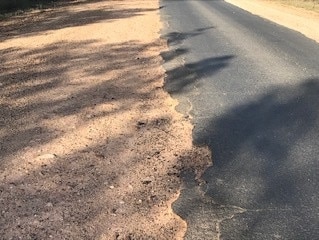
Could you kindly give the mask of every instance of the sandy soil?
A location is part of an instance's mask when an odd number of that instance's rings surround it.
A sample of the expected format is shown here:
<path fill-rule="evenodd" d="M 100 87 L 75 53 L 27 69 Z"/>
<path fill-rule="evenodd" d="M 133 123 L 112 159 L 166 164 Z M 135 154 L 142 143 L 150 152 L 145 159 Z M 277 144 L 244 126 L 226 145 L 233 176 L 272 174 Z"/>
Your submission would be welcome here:
<path fill-rule="evenodd" d="M 303 34 L 309 38 L 314 40 L 319 43 L 319 30 L 318 32 L 319 24 L 319 13 L 312 11 L 287 5 L 284 5 L 280 2 L 268 0 L 253 0 L 255 1 L 247 0 L 224 0 L 230 3 L 246 10 L 254 14 L 277 23 L 281 25 L 299 32 Z"/>
<path fill-rule="evenodd" d="M 160 22 L 158 0 L 133 0 L 129 1 L 113 0 L 94 0 L 90 1 L 70 1 L 44 11 L 35 11 L 0 22 L 0 86 L 0 239 L 181 239 L 187 225 L 171 211 L 170 205 L 178 195 L 181 182 L 179 176 L 186 169 L 203 169 L 210 161 L 209 151 L 193 147 L 191 139 L 192 127 L 188 120 L 174 110 L 177 103 L 163 91 L 164 70 L 161 66 L 162 60 L 159 53 L 166 50 L 166 43 L 159 39 Z"/>

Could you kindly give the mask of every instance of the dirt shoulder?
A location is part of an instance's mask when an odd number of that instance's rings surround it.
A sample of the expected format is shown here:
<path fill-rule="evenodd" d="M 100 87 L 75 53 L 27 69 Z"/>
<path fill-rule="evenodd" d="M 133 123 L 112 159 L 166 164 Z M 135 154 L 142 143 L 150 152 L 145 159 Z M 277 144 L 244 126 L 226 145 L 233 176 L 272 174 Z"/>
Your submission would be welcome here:
<path fill-rule="evenodd" d="M 108 1 L 97 0 L 93 1 L 71 1 L 45 11 L 35 11 L 1 21 L 0 46 L 0 126 L 0 235 L 5 239 L 181 239 L 187 225 L 171 211 L 170 205 L 178 196 L 181 182 L 179 176 L 185 169 L 202 169 L 211 161 L 208 151 L 193 147 L 191 137 L 192 127 L 188 120 L 174 110 L 177 103 L 163 91 L 164 73 L 160 52 L 166 51 L 166 43 L 160 38 L 159 4 L 157 0 Z"/>
<path fill-rule="evenodd" d="M 319 13 L 312 11 L 283 4 L 279 1 L 275 1 L 257 0 L 253 1 L 249 0 L 225 0 L 228 2 L 245 10 L 286 27 L 295 30 L 316 41 L 319 43 L 319 33 L 318 29 L 319 23 Z"/>

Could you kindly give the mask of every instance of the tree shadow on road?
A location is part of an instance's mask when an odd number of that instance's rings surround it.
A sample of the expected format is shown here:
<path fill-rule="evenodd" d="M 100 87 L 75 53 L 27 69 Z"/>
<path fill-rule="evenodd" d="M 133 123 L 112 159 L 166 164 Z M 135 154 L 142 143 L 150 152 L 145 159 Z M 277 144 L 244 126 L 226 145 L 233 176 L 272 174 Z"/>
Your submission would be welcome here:
<path fill-rule="evenodd" d="M 318 186 L 319 179 L 314 170 L 319 168 L 317 158 L 318 154 L 319 98 L 319 78 L 313 78 L 302 81 L 298 86 L 279 86 L 271 89 L 263 95 L 245 104 L 236 106 L 224 114 L 207 122 L 206 127 L 201 129 L 195 127 L 193 135 L 195 144 L 208 146 L 212 152 L 213 165 L 206 170 L 200 182 L 205 184 L 200 187 L 190 175 L 185 178 L 186 184 L 193 181 L 193 185 L 184 189 L 180 197 L 174 204 L 174 211 L 191 224 L 187 234 L 191 236 L 196 236 L 197 232 L 207 232 L 215 237 L 221 234 L 225 239 L 262 239 L 272 239 L 276 234 L 286 239 L 316 238 L 318 222 L 317 216 Z M 273 232 L 274 236 L 266 235 Z"/>
<path fill-rule="evenodd" d="M 213 26 L 199 28 L 188 32 L 170 32 L 163 35 L 163 38 L 166 39 L 169 45 L 169 51 L 164 52 L 161 54 L 165 62 L 163 67 L 166 69 L 165 90 L 174 97 L 178 98 L 179 102 L 177 109 L 182 112 L 186 112 L 186 108 L 189 108 L 189 102 L 185 101 L 183 95 L 195 89 L 201 85 L 201 81 L 204 77 L 216 74 L 229 66 L 231 60 L 236 57 L 233 55 L 229 55 L 219 56 L 202 59 L 199 61 L 187 63 L 185 65 L 185 59 L 190 52 L 190 49 L 184 47 L 184 43 L 187 39 L 196 37 L 214 28 Z"/>
<path fill-rule="evenodd" d="M 166 72 L 167 75 L 165 88 L 169 93 L 174 94 L 180 94 L 189 91 L 194 88 L 196 82 L 199 83 L 201 78 L 206 75 L 211 75 L 215 74 L 228 66 L 230 61 L 235 56 L 229 55 L 224 56 L 208 58 L 194 63 L 185 64 L 177 67 Z"/>

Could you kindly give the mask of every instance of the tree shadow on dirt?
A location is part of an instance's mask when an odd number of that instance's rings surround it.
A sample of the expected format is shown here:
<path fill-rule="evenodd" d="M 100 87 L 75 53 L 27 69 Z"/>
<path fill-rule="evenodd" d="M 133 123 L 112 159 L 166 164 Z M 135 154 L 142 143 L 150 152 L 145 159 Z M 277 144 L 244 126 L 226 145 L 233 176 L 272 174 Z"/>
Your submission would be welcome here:
<path fill-rule="evenodd" d="M 269 233 L 277 234 L 286 239 L 316 238 L 318 234 L 317 206 L 318 202 L 319 180 L 316 170 L 318 166 L 317 158 L 318 154 L 319 98 L 319 78 L 313 78 L 302 81 L 298 86 L 279 86 L 272 89 L 248 103 L 234 107 L 223 115 L 209 121 L 204 129 L 194 129 L 194 143 L 200 145 L 207 145 L 212 152 L 213 166 L 208 168 L 202 176 L 201 182 L 207 182 L 200 188 L 190 173 L 185 177 L 186 187 L 179 198 L 174 204 L 174 211 L 191 224 L 188 233 L 192 236 L 206 231 L 214 237 L 221 235 L 227 239 L 272 239 Z"/>
<path fill-rule="evenodd" d="M 88 114 L 93 118 L 98 116 L 102 117 L 101 112 L 96 116 L 90 109 L 106 103 L 115 105 L 123 96 L 133 104 L 140 99 L 147 99 L 153 92 L 142 92 L 138 87 L 139 83 L 134 80 L 143 76 L 143 66 L 147 64 L 152 65 L 155 59 L 143 56 L 143 52 L 152 47 L 152 44 L 144 45 L 133 42 L 128 42 L 121 44 L 93 46 L 94 42 L 82 42 L 66 43 L 62 42 L 37 50 L 4 50 L 1 54 L 3 62 L 0 78 L 1 86 L 1 95 L 5 98 L 1 105 L 1 115 L 0 124 L 10 132 L 1 136 L 2 148 L 1 155 L 2 163 L 9 153 L 14 153 L 30 143 L 29 138 L 21 138 L 14 147 L 9 140 L 18 139 L 25 130 L 28 136 L 32 131 L 31 138 L 38 138 L 34 135 L 42 135 L 40 142 L 49 141 L 51 137 L 45 126 L 41 124 L 44 120 L 52 118 L 59 118 L 78 114 L 86 108 Z M 103 116 L 128 109 L 129 105 L 115 106 L 113 110 L 105 111 Z M 122 88 L 116 87 L 121 81 L 120 75 L 126 76 L 127 83 Z M 115 73 L 113 79 L 104 79 L 104 74 L 111 71 Z M 74 72 L 79 79 L 72 79 L 68 76 L 68 72 Z M 87 79 L 88 83 L 95 81 L 94 86 L 87 87 L 83 79 Z M 147 76 L 148 81 L 154 81 L 160 76 Z M 13 102 L 23 102 L 23 104 L 15 106 Z M 21 61 L 15 65 L 17 56 Z M 99 52 L 90 52 L 93 48 Z M 93 65 L 87 64 L 94 61 Z M 139 52 L 140 58 L 136 57 Z M 86 118 L 84 113 L 82 118 Z M 23 120 L 23 125 L 19 124 Z M 109 60 L 106 64 L 105 59 Z"/>
<path fill-rule="evenodd" d="M 15 1 L 9 0 L 3 0 L 0 4 L 0 14 L 4 14 L 13 13 L 18 14 L 17 10 L 18 11 L 26 11 L 34 9 L 44 9 L 57 7 L 64 6 L 75 6 L 83 4 L 88 2 L 93 3 L 100 2 L 104 0 L 84 0 L 80 1 L 76 0 L 49 0 L 51 1 L 45 0 L 13 0 Z"/>
<path fill-rule="evenodd" d="M 4 30 L 0 35 L 0 40 L 4 41 L 11 38 L 26 37 L 42 34 L 48 34 L 48 31 L 52 31 L 72 27 L 77 27 L 102 22 L 108 22 L 120 19 L 143 15 L 146 12 L 159 10 L 158 9 L 140 8 L 121 8 L 121 1 L 114 1 L 118 7 L 111 8 L 111 7 L 103 5 L 103 1 L 86 1 L 75 4 L 76 3 L 70 3 L 56 6 L 54 9 L 40 12 L 32 12 L 28 15 L 24 15 L 16 17 L 12 17 L 0 22 L 1 26 Z M 87 10 L 81 10 L 77 9 L 77 5 L 87 5 Z M 90 9 L 92 5 L 100 2 L 102 2 L 99 8 Z"/>
<path fill-rule="evenodd" d="M 1 128 L 0 135 L 1 182 L 0 187 L 0 225 L 2 237 L 6 239 L 22 237 L 28 239 L 45 239 L 51 236 L 57 239 L 69 237 L 76 239 L 94 239 L 106 231 L 99 229 L 99 222 L 109 222 L 110 230 L 114 224 L 110 219 L 113 215 L 134 214 L 130 212 L 120 212 L 129 204 L 137 204 L 140 211 L 150 211 L 150 205 L 161 204 L 165 201 L 165 193 L 151 193 L 152 184 L 146 185 L 140 182 L 140 187 L 134 189 L 128 188 L 120 197 L 116 193 L 116 187 L 121 184 L 122 179 L 131 174 L 141 174 L 142 162 L 146 159 L 151 163 L 160 157 L 156 146 L 167 139 L 165 113 L 156 121 L 143 124 L 145 131 L 138 125 L 137 119 L 131 117 L 129 111 L 134 108 L 141 112 L 141 117 L 150 107 L 150 101 L 161 89 L 162 72 L 151 74 L 144 68 L 157 68 L 159 59 L 156 54 L 150 56 L 149 51 L 159 46 L 160 42 L 145 44 L 133 41 L 119 44 L 101 44 L 97 41 L 85 41 L 81 42 L 63 42 L 52 44 L 40 49 L 33 50 L 10 48 L 1 51 L 2 63 L 0 77 L 1 88 L 0 121 Z M 131 143 L 122 140 L 133 138 L 129 130 L 137 128 L 147 135 L 153 132 L 151 141 L 155 141 L 149 151 L 131 153 Z M 113 119 L 121 113 L 124 121 L 130 122 L 128 126 L 118 126 L 114 129 L 109 129 L 112 125 L 107 119 Z M 136 202 L 123 205 L 116 199 L 117 205 L 113 206 L 110 202 L 116 197 L 124 201 L 130 201 L 132 195 L 136 196 Z M 117 159 L 123 153 L 130 153 L 129 162 L 122 163 L 126 168 L 118 169 L 124 159 Z M 142 203 L 137 202 L 145 191 L 154 197 Z M 56 150 L 61 152 L 48 152 L 47 144 L 61 145 Z M 94 122 L 105 121 L 103 129 L 94 129 Z M 84 136 L 80 136 L 81 128 L 88 128 Z M 124 128 L 129 132 L 117 135 Z M 160 179 L 162 173 L 153 173 Z M 94 132 L 100 136 L 94 138 Z"/>

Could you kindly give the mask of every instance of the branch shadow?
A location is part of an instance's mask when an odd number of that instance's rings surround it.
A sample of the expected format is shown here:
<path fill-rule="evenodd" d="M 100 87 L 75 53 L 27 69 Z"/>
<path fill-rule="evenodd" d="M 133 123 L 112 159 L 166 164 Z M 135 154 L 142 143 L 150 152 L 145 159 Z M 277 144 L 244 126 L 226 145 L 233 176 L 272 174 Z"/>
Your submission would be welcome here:
<path fill-rule="evenodd" d="M 232 55 L 225 55 L 227 56 L 214 57 L 201 60 L 196 62 L 183 65 L 167 71 L 166 73 L 167 75 L 165 88 L 168 92 L 172 94 L 176 94 L 189 91 L 193 88 L 195 83 L 199 81 L 202 77 L 215 74 L 229 65 L 229 61 L 235 57 Z"/>
<path fill-rule="evenodd" d="M 75 239 L 95 239 L 107 230 L 101 229 L 96 221 L 103 213 L 105 218 L 109 219 L 122 204 L 113 205 L 115 192 L 108 186 L 113 185 L 117 186 L 124 175 L 129 174 L 130 168 L 124 169 L 120 171 L 114 167 L 115 158 L 106 157 L 108 151 L 112 151 L 114 156 L 118 155 L 125 151 L 124 146 L 114 148 L 113 144 L 118 144 L 122 140 L 114 138 L 106 140 L 102 140 L 99 145 L 91 145 L 74 154 L 63 156 L 57 156 L 49 162 L 42 162 L 36 170 L 28 172 L 25 176 L 19 177 L 12 181 L 1 181 L 0 185 L 1 201 L 1 215 L 0 224 L 2 237 L 6 239 L 22 237 L 28 239 L 45 239 L 53 237 L 56 239 L 68 238 Z M 129 163 L 130 166 L 138 163 L 139 159 L 135 156 L 129 160 L 137 162 Z M 34 164 L 34 159 L 30 159 L 30 164 Z M 111 221 L 107 226 L 112 227 Z M 124 196 L 120 196 L 125 200 Z"/>
<path fill-rule="evenodd" d="M 149 50 L 159 46 L 161 42 L 153 42 L 146 44 L 134 41 L 112 44 L 102 44 L 98 41 L 75 41 L 50 44 L 40 49 L 34 50 L 11 48 L 1 50 L 0 93 L 1 97 L 0 112 L 0 226 L 1 236 L 5 239 L 22 237 L 28 239 L 47 239 L 50 235 L 57 239 L 67 238 L 80 239 L 94 239 L 109 230 L 99 228 L 99 222 L 109 222 L 108 226 L 112 229 L 112 214 L 122 214 L 115 209 L 123 208 L 119 202 L 115 207 L 110 203 L 112 198 L 117 196 L 109 186 L 119 186 L 123 177 L 131 174 L 133 170 L 147 158 L 146 154 L 154 155 L 154 152 L 132 153 L 125 164 L 126 168 L 117 169 L 122 160 L 117 157 L 128 151 L 130 146 L 123 139 L 131 140 L 132 134 L 107 137 L 107 133 L 102 133 L 98 143 L 89 137 L 93 127 L 88 130 L 85 146 L 73 149 L 63 141 L 71 135 L 90 125 L 94 121 L 111 118 L 117 114 L 123 113 L 123 118 L 131 119 L 128 113 L 133 107 L 142 113 L 146 112 L 149 102 L 161 89 L 160 81 L 163 72 L 150 75 L 145 67 L 158 68 L 158 55 L 149 55 Z M 43 155 L 45 146 L 50 143 L 60 144 L 66 151 L 59 154 Z M 143 192 L 144 183 L 141 187 L 122 196 L 125 201 L 133 194 L 138 199 L 139 191 Z M 163 114 L 163 119 L 154 120 L 147 133 L 160 127 L 165 119 Z M 162 193 L 146 204 L 153 204 L 168 200 Z M 151 207 L 137 202 L 127 204 L 136 204 L 141 211 L 150 211 Z M 38 153 L 31 155 L 27 153 L 33 149 L 40 149 Z M 79 137 L 69 139 L 77 146 Z M 153 145 L 157 144 L 164 137 L 159 135 Z M 108 132 L 110 126 L 106 124 L 102 131 Z M 162 132 L 164 136 L 168 137 L 164 130 Z M 133 125 L 124 128 L 132 129 Z M 151 195 L 151 184 L 148 191 Z M 132 124 L 136 124 L 132 118 Z M 156 161 L 150 157 L 150 161 Z"/>
<path fill-rule="evenodd" d="M 147 57 L 135 58 L 138 51 L 142 57 L 144 52 L 158 43 L 152 43 L 144 45 L 136 42 L 127 42 L 120 44 L 110 44 L 93 47 L 96 42 L 63 42 L 47 46 L 39 50 L 9 49 L 1 51 L 1 56 L 3 60 L 2 69 L 0 76 L 2 102 L 0 106 L 0 123 L 2 129 L 0 137 L 1 147 L 0 158 L 2 167 L 9 155 L 15 154 L 26 147 L 44 143 L 63 135 L 52 130 L 56 135 L 52 134 L 47 128 L 45 122 L 51 119 L 59 119 L 70 116 L 79 116 L 85 122 L 95 118 L 114 114 L 128 109 L 142 99 L 147 99 L 153 92 L 142 92 L 138 87 L 138 82 L 134 79 L 142 77 L 147 73 L 143 73 L 143 67 L 146 63 L 150 66 L 156 64 L 153 57 Z M 152 82 L 160 76 L 146 76 L 145 80 Z M 124 88 L 116 87 L 123 82 L 121 76 L 126 76 Z M 105 74 L 110 72 L 114 73 L 112 79 L 105 79 Z M 110 106 L 104 111 L 93 110 L 105 105 Z M 72 71 L 77 78 L 71 78 L 67 75 Z M 118 104 L 123 98 L 130 103 Z M 95 83 L 88 88 L 85 81 Z M 17 66 L 16 58 L 21 59 Z M 99 48 L 98 52 L 89 50 Z M 109 63 L 105 64 L 105 59 L 109 59 Z M 87 64 L 94 61 L 93 65 Z M 31 138 L 33 143 L 30 145 Z M 20 137 L 25 135 L 29 137 Z"/>
<path fill-rule="evenodd" d="M 214 28 L 213 26 L 209 26 L 209 27 L 198 28 L 188 32 L 171 32 L 164 35 L 163 36 L 166 40 L 167 38 L 168 45 L 171 47 L 175 46 L 180 45 L 184 42 L 183 41 L 189 38 L 195 37 L 200 35 L 204 33 L 209 30 Z"/>
<path fill-rule="evenodd" d="M 214 74 L 223 69 L 227 67 L 229 63 L 235 56 L 231 55 L 222 56 L 203 59 L 199 61 L 184 64 L 185 60 L 185 55 L 189 53 L 189 49 L 185 48 L 183 44 L 185 40 L 201 35 L 213 28 L 213 25 L 208 27 L 198 28 L 188 32 L 170 32 L 163 35 L 162 37 L 167 40 L 169 47 L 169 51 L 163 52 L 161 54 L 165 63 L 164 64 L 166 71 L 165 86 L 165 90 L 171 94 L 176 96 L 189 91 L 195 86 L 199 83 L 201 78 L 207 76 Z"/>

